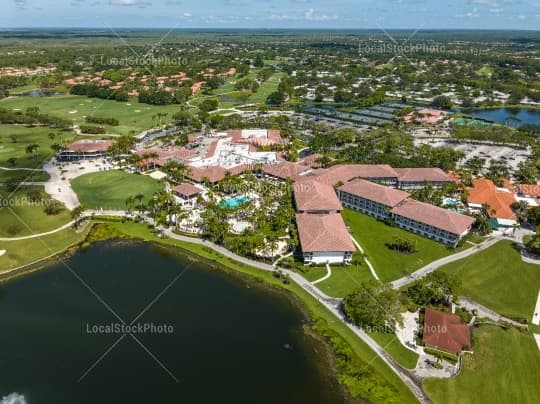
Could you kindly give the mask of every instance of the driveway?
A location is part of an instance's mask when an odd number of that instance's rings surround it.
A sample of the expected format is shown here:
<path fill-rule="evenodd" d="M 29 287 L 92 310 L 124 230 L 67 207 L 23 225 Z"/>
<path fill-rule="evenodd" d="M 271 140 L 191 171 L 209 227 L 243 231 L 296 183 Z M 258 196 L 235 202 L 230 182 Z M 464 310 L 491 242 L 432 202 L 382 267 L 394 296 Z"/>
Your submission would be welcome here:
<path fill-rule="evenodd" d="M 52 198 L 61 202 L 71 211 L 80 204 L 77 196 L 71 186 L 71 181 L 76 178 L 82 175 L 97 172 L 110 170 L 114 168 L 110 163 L 105 163 L 101 160 L 92 160 L 58 164 L 54 158 L 45 164 L 42 169 L 50 175 L 50 179 L 44 184 L 45 190 Z"/>

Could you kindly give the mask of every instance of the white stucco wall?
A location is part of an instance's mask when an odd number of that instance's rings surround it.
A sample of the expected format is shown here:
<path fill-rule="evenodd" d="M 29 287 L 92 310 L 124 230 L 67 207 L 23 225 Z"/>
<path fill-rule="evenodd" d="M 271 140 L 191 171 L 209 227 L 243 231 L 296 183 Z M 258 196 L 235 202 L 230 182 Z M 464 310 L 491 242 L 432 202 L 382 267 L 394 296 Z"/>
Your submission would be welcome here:
<path fill-rule="evenodd" d="M 328 262 L 331 264 L 340 264 L 344 262 L 344 258 L 345 254 L 342 252 L 318 252 L 313 254 L 312 262 L 315 264 L 324 264 Z"/>

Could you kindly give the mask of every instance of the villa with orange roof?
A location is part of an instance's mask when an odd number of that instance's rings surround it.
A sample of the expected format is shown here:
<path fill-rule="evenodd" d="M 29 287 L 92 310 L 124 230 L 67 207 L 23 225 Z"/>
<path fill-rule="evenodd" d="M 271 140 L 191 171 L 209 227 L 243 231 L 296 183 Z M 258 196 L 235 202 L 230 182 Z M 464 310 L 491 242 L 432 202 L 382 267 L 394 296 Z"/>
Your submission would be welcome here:
<path fill-rule="evenodd" d="M 513 227 L 518 225 L 517 217 L 510 206 L 517 201 L 513 192 L 507 187 L 502 188 L 496 187 L 494 183 L 488 179 L 473 179 L 473 187 L 468 189 L 468 206 L 471 210 L 479 212 L 485 212 L 491 219 L 492 226 L 496 228 L 501 227 Z"/>

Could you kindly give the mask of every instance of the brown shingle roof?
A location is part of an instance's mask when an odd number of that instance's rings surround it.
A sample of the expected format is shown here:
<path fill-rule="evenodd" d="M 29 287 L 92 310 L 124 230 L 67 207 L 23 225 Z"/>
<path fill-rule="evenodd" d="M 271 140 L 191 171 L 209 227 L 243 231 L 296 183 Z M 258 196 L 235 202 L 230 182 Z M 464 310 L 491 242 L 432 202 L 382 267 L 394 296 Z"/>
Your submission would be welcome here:
<path fill-rule="evenodd" d="M 472 348 L 470 329 L 467 325 L 461 323 L 459 316 L 438 311 L 427 308 L 425 310 L 424 331 L 423 338 L 424 344 L 448 352 L 458 354 L 463 350 Z"/>
<path fill-rule="evenodd" d="M 392 213 L 415 221 L 429 225 L 456 235 L 460 235 L 469 229 L 471 225 L 475 222 L 474 218 L 464 215 L 458 214 L 448 210 L 432 205 L 411 199 L 407 199 L 392 209 Z"/>
<path fill-rule="evenodd" d="M 359 179 L 354 181 L 347 183 L 339 188 L 339 190 L 365 199 L 393 208 L 401 202 L 409 197 L 409 193 L 394 189 L 367 181 L 365 180 Z"/>
<path fill-rule="evenodd" d="M 351 239 L 341 215 L 337 214 L 327 214 L 323 215 L 313 214 L 297 214 L 296 219 L 301 247 L 304 253 L 317 252 L 355 252 L 355 247 Z"/>
<path fill-rule="evenodd" d="M 342 206 L 333 187 L 313 180 L 307 180 L 294 183 L 294 196 L 297 209 L 299 212 L 322 211 L 340 211 Z"/>

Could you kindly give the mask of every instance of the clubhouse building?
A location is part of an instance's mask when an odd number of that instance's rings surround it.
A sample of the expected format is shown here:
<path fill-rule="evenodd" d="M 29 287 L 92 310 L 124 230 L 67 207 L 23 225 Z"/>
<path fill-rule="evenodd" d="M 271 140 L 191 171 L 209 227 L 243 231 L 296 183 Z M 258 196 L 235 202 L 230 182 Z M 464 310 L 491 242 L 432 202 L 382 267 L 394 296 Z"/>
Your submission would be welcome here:
<path fill-rule="evenodd" d="M 113 145 L 114 141 L 100 140 L 90 140 L 87 139 L 83 140 L 79 140 L 69 145 L 57 153 L 57 160 L 64 162 L 73 161 L 88 160 L 104 158 L 109 148 Z"/>

